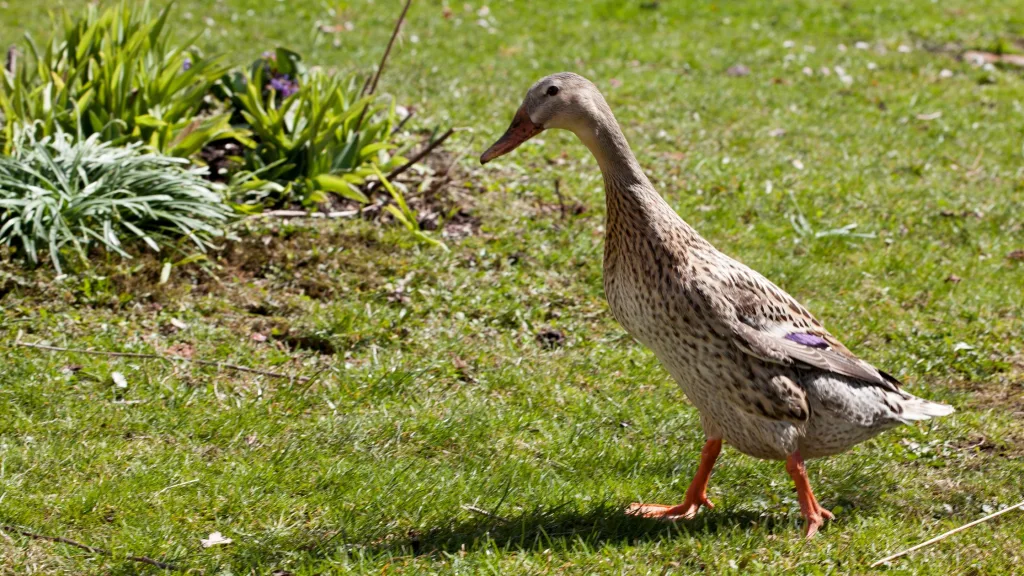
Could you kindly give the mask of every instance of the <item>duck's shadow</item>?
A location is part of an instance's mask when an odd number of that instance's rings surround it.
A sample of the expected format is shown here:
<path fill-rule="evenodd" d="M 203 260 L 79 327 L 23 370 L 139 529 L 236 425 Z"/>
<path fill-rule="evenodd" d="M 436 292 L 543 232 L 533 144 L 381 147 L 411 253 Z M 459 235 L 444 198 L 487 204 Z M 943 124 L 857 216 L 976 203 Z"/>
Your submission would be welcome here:
<path fill-rule="evenodd" d="M 751 511 L 702 511 L 694 520 L 673 522 L 657 521 L 626 515 L 622 506 L 602 504 L 588 509 L 571 508 L 565 505 L 548 510 L 537 510 L 509 518 L 497 519 L 484 516 L 433 528 L 424 532 L 412 531 L 405 539 L 391 542 L 375 551 L 403 552 L 417 555 L 441 552 L 455 553 L 477 549 L 481 544 L 492 543 L 500 548 L 519 550 L 563 549 L 582 544 L 593 546 L 607 543 L 628 545 L 643 541 L 677 537 L 681 534 L 712 534 L 720 531 L 765 526 L 774 529 L 775 518 Z M 779 518 L 779 522 L 786 523 L 785 519 Z"/>
<path fill-rule="evenodd" d="M 512 516 L 496 517 L 482 510 L 471 511 L 474 517 L 422 530 L 414 530 L 400 538 L 386 538 L 368 546 L 369 552 L 416 556 L 441 552 L 456 553 L 477 549 L 482 545 L 493 545 L 503 549 L 524 550 L 564 549 L 584 544 L 590 546 L 605 544 L 631 545 L 641 542 L 690 536 L 701 537 L 724 532 L 758 530 L 768 534 L 798 538 L 802 533 L 803 520 L 796 514 L 771 508 L 758 510 L 721 506 L 712 510 L 702 509 L 694 519 L 672 522 L 654 520 L 628 515 L 620 503 L 604 502 L 584 508 L 574 501 L 559 506 L 537 509 Z M 854 492 L 838 494 L 830 501 L 843 509 L 839 522 L 871 514 L 877 505 L 860 497 L 856 488 L 849 487 Z"/>
<path fill-rule="evenodd" d="M 751 505 L 748 498 L 738 498 L 712 509 L 701 509 L 693 520 L 674 522 L 655 521 L 627 515 L 623 502 L 606 501 L 595 504 L 570 501 L 554 506 L 540 506 L 511 515 L 506 510 L 490 511 L 467 506 L 464 510 L 453 510 L 453 517 L 465 519 L 406 533 L 375 538 L 374 542 L 358 546 L 372 553 L 380 552 L 402 556 L 449 552 L 471 551 L 485 545 L 522 550 L 563 549 L 581 545 L 621 544 L 630 545 L 641 542 L 691 536 L 699 538 L 724 532 L 757 530 L 763 533 L 783 537 L 801 538 L 804 522 L 796 510 L 796 493 L 787 509 L 761 504 Z M 878 476 L 862 466 L 855 466 L 834 482 L 828 483 L 823 492 L 829 495 L 821 503 L 838 511 L 838 524 L 870 516 L 882 505 L 878 495 L 887 488 Z M 827 533 L 835 523 L 826 523 L 823 532 Z"/>

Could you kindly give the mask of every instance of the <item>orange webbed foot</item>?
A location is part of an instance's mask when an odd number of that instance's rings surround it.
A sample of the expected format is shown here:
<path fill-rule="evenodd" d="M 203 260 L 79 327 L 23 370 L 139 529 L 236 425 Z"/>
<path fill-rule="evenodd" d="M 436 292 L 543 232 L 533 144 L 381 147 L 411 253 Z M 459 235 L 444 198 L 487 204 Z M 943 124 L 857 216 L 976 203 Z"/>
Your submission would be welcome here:
<path fill-rule="evenodd" d="M 805 538 L 809 540 L 813 537 L 824 524 L 825 520 L 834 520 L 834 515 L 829 511 L 818 504 L 817 509 L 806 515 Z"/>
<path fill-rule="evenodd" d="M 633 503 L 626 509 L 626 514 L 639 517 L 669 521 L 689 520 L 695 517 L 701 506 L 711 509 L 715 506 L 704 494 L 693 499 L 688 498 L 682 505 L 670 505 L 639 503 Z"/>
<path fill-rule="evenodd" d="M 687 491 L 683 504 L 673 506 L 656 504 L 634 503 L 627 508 L 626 513 L 634 516 L 671 521 L 694 518 L 702 505 L 711 510 L 714 506 L 707 496 L 707 489 L 712 469 L 721 450 L 723 440 L 716 438 L 710 438 L 706 442 L 701 452 L 701 457 L 697 472 Z"/>

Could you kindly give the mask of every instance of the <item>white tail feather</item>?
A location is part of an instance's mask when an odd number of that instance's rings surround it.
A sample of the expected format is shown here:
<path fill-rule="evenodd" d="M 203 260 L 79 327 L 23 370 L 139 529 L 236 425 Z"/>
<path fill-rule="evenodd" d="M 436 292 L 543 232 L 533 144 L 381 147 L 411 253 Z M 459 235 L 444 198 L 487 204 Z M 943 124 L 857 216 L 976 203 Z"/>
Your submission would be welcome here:
<path fill-rule="evenodd" d="M 951 414 L 955 411 L 952 406 L 941 404 L 913 397 L 900 403 L 903 410 L 899 417 L 907 421 L 916 421 L 925 420 L 935 417 L 945 416 Z"/>

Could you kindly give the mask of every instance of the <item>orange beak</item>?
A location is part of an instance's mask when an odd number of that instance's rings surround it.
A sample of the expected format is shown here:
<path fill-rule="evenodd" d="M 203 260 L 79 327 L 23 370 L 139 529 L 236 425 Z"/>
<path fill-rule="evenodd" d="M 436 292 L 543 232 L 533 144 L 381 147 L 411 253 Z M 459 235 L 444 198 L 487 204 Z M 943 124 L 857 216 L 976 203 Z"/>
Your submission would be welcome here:
<path fill-rule="evenodd" d="M 517 112 L 510 126 L 503 136 L 480 156 L 481 165 L 510 152 L 529 139 L 544 130 L 543 126 L 535 124 L 530 118 L 525 109 L 521 107 Z"/>

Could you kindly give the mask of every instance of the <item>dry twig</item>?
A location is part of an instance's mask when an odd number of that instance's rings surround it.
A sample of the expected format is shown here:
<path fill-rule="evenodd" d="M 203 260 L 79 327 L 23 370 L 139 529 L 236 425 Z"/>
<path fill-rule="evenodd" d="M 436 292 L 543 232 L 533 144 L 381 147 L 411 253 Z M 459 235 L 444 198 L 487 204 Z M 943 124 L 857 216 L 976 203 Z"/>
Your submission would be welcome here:
<path fill-rule="evenodd" d="M 397 125 L 392 129 L 391 133 L 392 135 L 397 134 L 414 115 L 416 113 L 410 108 L 407 115 L 401 119 Z"/>
<path fill-rule="evenodd" d="M 954 534 L 997 517 L 1004 514 L 1017 509 L 1024 509 L 1024 501 L 1018 504 L 1001 510 L 979 519 L 946 532 L 936 537 L 907 549 L 881 559 L 873 563 L 870 567 L 874 568 L 942 540 Z"/>
<path fill-rule="evenodd" d="M 556 178 L 554 182 L 554 190 L 558 200 L 561 214 L 561 219 L 565 220 L 567 216 L 566 208 L 563 197 L 560 190 L 560 179 Z"/>
<path fill-rule="evenodd" d="M 18 66 L 18 58 L 20 57 L 21 53 L 16 46 L 10 46 L 7 52 L 6 63 L 6 68 L 9 74 L 12 76 L 16 75 Z"/>
<path fill-rule="evenodd" d="M 428 144 L 419 152 L 411 158 L 404 164 L 393 170 L 386 176 L 387 180 L 391 181 L 405 172 L 428 155 L 454 133 L 454 129 L 450 128 L 438 138 Z M 367 189 L 368 194 L 373 192 L 379 184 L 379 182 L 373 182 Z"/>
<path fill-rule="evenodd" d="M 295 218 L 315 218 L 338 219 L 350 218 L 373 212 L 379 211 L 383 206 L 385 202 L 380 202 L 355 210 L 324 212 L 311 212 L 304 210 L 268 210 L 251 216 L 250 218 L 271 217 L 286 219 Z"/>
<path fill-rule="evenodd" d="M 43 540 L 61 543 L 73 546 L 89 552 L 91 554 L 112 557 L 112 552 L 103 548 L 86 545 L 70 539 L 62 537 L 45 535 L 23 530 L 14 526 L 6 525 L 1 525 L 0 530 L 19 534 L 34 539 Z M 126 556 L 126 559 L 137 562 L 148 564 L 164 570 L 182 570 L 178 566 L 160 561 L 144 556 Z"/>
<path fill-rule="evenodd" d="M 251 368 L 234 364 L 188 358 L 180 356 L 142 353 L 115 352 L 68 348 L 16 341 L 13 345 L 55 352 L 74 353 L 112 357 L 118 357 L 161 360 L 166 362 L 183 361 L 206 366 L 210 366 L 272 377 L 306 382 L 310 378 L 302 376 L 293 376 L 288 374 Z"/>
<path fill-rule="evenodd" d="M 396 23 L 393 31 L 379 65 L 375 73 L 372 78 L 372 83 L 368 83 L 369 91 L 365 83 L 361 95 L 370 95 L 374 94 L 380 77 L 393 46 L 395 39 L 399 33 L 408 11 L 411 6 L 412 0 L 407 0 L 399 17 Z"/>
<path fill-rule="evenodd" d="M 399 33 L 407 13 L 413 0 L 407 0 L 397 21 L 379 65 L 373 76 L 368 78 L 361 91 L 361 96 L 371 95 L 375 93 L 379 79 L 392 49 L 395 39 Z M 365 115 L 366 107 L 364 107 L 359 116 L 356 122 L 354 131 L 358 131 L 360 128 Z"/>
<path fill-rule="evenodd" d="M 468 511 L 490 518 L 500 521 L 504 523 L 510 523 L 510 520 L 504 517 L 494 514 L 483 509 L 469 504 L 466 504 L 461 507 Z"/>

